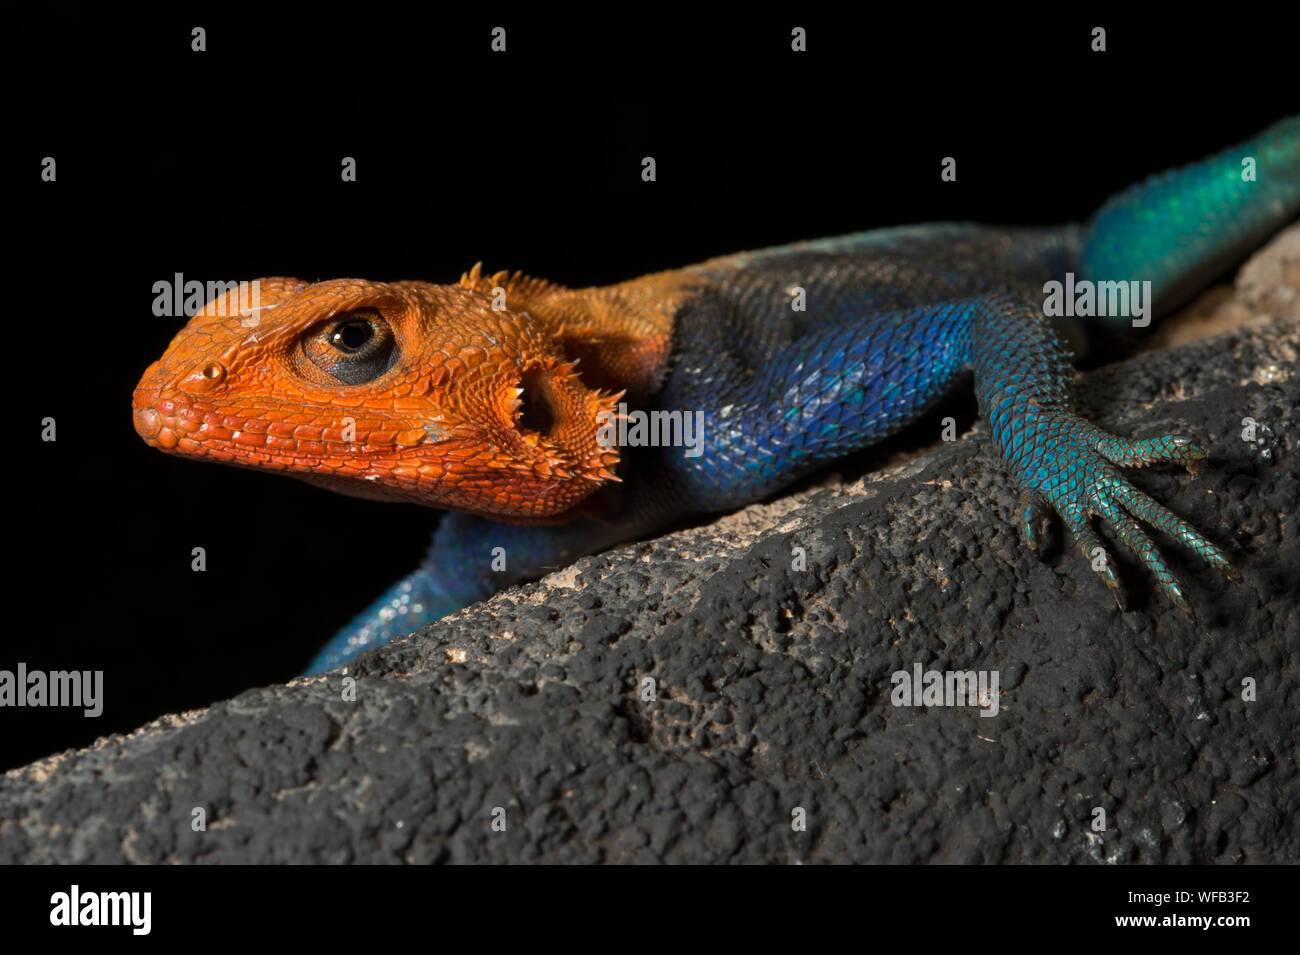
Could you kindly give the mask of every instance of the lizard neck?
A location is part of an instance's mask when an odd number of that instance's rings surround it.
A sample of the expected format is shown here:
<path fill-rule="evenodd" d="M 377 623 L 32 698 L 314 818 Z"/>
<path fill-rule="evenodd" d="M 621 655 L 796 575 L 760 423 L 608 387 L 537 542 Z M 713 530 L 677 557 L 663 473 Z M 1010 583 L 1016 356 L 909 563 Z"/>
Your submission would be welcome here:
<path fill-rule="evenodd" d="M 462 278 L 462 285 L 491 296 L 504 293 L 505 307 L 530 314 L 560 343 L 567 357 L 578 360 L 580 376 L 589 387 L 626 391 L 629 403 L 640 403 L 657 391 L 666 373 L 676 313 L 686 293 L 686 275 L 683 271 L 665 272 L 614 285 L 573 289 L 518 273 L 481 276 L 477 267 Z"/>

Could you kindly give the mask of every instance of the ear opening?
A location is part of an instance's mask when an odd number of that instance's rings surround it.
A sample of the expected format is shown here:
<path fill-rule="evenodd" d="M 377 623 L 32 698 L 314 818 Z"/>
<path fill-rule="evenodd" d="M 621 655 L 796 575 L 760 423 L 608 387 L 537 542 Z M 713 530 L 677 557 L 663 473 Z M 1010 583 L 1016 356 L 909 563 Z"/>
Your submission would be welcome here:
<path fill-rule="evenodd" d="M 520 385 L 522 392 L 519 399 L 521 404 L 519 423 L 521 428 L 538 433 L 544 436 L 549 435 L 556 423 L 556 415 L 549 386 L 545 377 L 545 372 L 540 369 L 534 369 L 524 373 Z"/>

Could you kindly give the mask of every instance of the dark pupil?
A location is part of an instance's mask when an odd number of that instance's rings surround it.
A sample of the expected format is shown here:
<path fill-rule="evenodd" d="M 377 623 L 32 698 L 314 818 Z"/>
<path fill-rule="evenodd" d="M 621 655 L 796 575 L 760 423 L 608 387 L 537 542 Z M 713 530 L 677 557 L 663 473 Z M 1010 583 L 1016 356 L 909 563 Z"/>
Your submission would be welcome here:
<path fill-rule="evenodd" d="M 334 331 L 331 337 L 332 344 L 346 351 L 355 351 L 363 347 L 373 336 L 373 329 L 369 323 L 364 321 L 354 320 L 343 324 Z"/>

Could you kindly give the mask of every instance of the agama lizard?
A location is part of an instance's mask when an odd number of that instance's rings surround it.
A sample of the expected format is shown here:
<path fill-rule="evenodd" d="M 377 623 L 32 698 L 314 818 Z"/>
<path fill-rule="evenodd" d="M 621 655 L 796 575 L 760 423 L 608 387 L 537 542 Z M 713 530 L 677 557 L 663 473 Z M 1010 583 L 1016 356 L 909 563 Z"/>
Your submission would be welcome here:
<path fill-rule="evenodd" d="M 469 272 L 457 283 L 259 280 L 260 307 L 240 313 L 234 292 L 207 302 L 144 375 L 134 394 L 135 428 L 154 447 L 196 458 L 280 471 L 351 494 L 446 508 L 424 563 L 341 630 L 308 669 L 319 673 L 543 570 L 698 515 L 733 509 L 771 494 L 814 469 L 892 434 L 933 406 L 965 372 L 973 372 L 979 406 L 999 455 L 1023 492 L 1019 518 L 1025 542 L 1036 549 L 1050 507 L 1119 601 L 1121 584 L 1090 521 L 1100 516 L 1151 571 L 1164 594 L 1185 610 L 1189 599 L 1138 520 L 1167 533 L 1227 574 L 1232 566 L 1223 550 L 1129 483 L 1117 468 L 1200 460 L 1206 453 L 1186 436 L 1133 440 L 1106 433 L 1071 411 L 1069 354 L 1045 313 L 1047 282 L 1148 282 L 1157 315 L 1175 306 L 1300 211 L 1300 117 L 1290 117 L 1235 148 L 1133 187 L 1108 201 L 1085 227 L 1014 229 L 947 224 L 895 228 L 732 255 L 606 287 L 572 289 L 520 274 Z M 695 449 L 664 445 L 618 446 L 609 423 L 654 411 L 679 412 L 702 424 Z"/>

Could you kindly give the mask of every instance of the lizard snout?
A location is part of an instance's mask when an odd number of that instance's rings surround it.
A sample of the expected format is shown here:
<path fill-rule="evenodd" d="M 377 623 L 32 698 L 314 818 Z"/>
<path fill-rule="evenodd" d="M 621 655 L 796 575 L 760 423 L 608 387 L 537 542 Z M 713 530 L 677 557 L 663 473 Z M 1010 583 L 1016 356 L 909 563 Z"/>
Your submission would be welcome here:
<path fill-rule="evenodd" d="M 153 366 L 133 393 L 133 422 L 136 431 L 147 444 L 162 450 L 173 450 L 178 443 L 179 435 L 175 426 L 176 420 L 174 415 L 164 414 L 163 389 L 147 384 L 154 369 Z"/>
<path fill-rule="evenodd" d="M 156 445 L 164 425 L 163 418 L 156 405 L 161 397 L 161 389 L 158 385 L 160 370 L 160 362 L 155 362 L 150 365 L 133 391 L 132 400 L 134 425 L 138 434 L 150 445 Z"/>
<path fill-rule="evenodd" d="M 162 428 L 162 422 L 161 415 L 151 406 L 137 407 L 133 410 L 133 417 L 136 430 L 146 442 L 152 443 L 157 437 Z"/>

